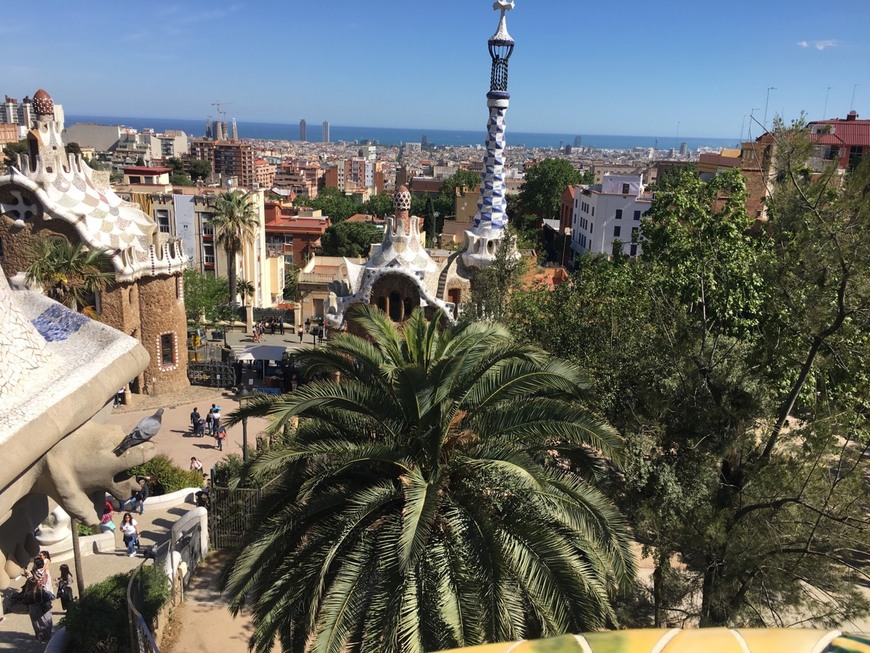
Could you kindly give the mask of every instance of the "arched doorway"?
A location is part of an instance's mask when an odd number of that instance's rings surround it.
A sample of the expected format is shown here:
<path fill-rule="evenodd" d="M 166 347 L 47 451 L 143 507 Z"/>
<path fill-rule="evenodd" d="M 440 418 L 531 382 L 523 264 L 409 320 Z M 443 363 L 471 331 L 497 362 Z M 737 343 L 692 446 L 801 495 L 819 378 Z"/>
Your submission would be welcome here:
<path fill-rule="evenodd" d="M 421 294 L 416 282 L 411 278 L 403 274 L 395 273 L 390 273 L 384 275 L 373 284 L 370 303 L 376 305 L 388 315 L 393 322 L 400 323 L 408 319 L 413 311 L 421 305 Z"/>

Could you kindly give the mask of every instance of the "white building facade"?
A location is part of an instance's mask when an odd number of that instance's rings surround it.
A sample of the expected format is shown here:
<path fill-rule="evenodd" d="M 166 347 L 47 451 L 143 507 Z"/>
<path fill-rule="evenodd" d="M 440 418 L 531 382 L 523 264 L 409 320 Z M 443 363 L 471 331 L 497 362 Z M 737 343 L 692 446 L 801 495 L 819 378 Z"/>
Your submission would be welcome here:
<path fill-rule="evenodd" d="M 609 256 L 618 253 L 628 256 L 638 256 L 642 254 L 640 244 L 633 242 L 638 234 L 642 218 L 651 206 L 652 194 L 645 191 L 642 175 L 606 175 L 601 184 L 586 186 L 576 186 L 572 225 L 572 249 L 579 254 L 603 254 Z"/>

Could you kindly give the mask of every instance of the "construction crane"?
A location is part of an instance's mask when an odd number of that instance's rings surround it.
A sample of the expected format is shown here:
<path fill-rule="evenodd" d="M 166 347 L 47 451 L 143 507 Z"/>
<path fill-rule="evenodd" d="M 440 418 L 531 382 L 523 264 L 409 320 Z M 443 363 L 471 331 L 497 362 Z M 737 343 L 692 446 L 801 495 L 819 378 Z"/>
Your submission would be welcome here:
<path fill-rule="evenodd" d="M 217 101 L 213 103 L 212 102 L 212 106 L 216 107 L 218 113 L 222 115 L 224 120 L 226 120 L 226 112 L 221 108 L 229 105 L 233 103 Z"/>

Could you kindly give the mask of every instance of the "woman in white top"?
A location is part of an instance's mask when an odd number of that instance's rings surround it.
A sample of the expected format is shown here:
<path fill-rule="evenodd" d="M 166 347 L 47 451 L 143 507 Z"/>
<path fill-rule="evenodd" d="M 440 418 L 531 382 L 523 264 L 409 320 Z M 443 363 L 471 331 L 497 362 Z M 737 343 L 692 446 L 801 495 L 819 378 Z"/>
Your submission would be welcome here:
<path fill-rule="evenodd" d="M 192 457 L 190 463 L 190 471 L 197 471 L 202 472 L 203 468 L 203 464 L 196 457 Z"/>
<path fill-rule="evenodd" d="M 129 556 L 134 556 L 139 534 L 137 521 L 132 516 L 131 512 L 125 512 L 120 527 L 123 536 L 123 540 L 127 548 Z"/>

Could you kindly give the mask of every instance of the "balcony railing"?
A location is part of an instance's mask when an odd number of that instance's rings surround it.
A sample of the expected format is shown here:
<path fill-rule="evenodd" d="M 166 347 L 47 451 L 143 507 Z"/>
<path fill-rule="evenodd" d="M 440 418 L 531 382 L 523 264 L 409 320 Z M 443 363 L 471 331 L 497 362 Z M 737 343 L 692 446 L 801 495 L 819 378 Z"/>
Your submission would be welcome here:
<path fill-rule="evenodd" d="M 335 279 L 335 275 L 326 273 L 299 273 L 298 278 L 298 283 L 303 284 L 327 284 L 331 282 Z"/>

